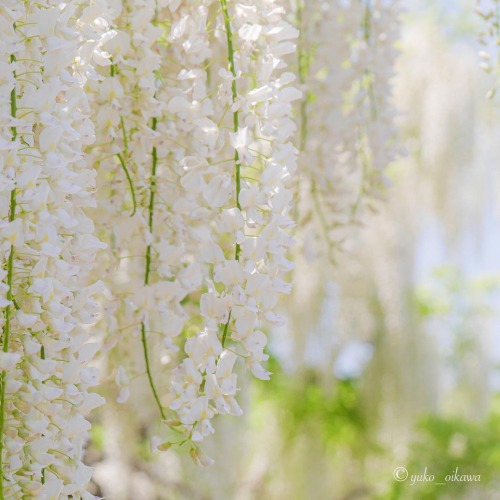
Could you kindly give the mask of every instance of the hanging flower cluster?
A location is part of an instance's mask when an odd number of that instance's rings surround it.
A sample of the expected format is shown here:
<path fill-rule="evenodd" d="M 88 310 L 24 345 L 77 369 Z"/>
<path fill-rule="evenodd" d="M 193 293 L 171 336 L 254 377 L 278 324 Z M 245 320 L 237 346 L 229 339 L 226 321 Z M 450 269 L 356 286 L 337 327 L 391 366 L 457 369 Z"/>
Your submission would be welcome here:
<path fill-rule="evenodd" d="M 104 402 L 102 396 L 87 391 L 97 383 L 95 369 L 89 366 L 98 344 L 90 342 L 86 326 L 96 321 L 97 305 L 92 297 L 102 289 L 99 282 L 89 285 L 88 276 L 93 266 L 95 253 L 104 246 L 93 234 L 93 224 L 84 211 L 94 205 L 95 173 L 84 161 L 83 148 L 94 140 L 94 128 L 90 118 L 90 110 L 83 86 L 92 71 L 93 58 L 98 56 L 103 33 L 97 15 L 82 19 L 78 2 L 43 1 L 31 3 L 6 0 L 0 9 L 2 65 L 1 119 L 0 242 L 2 293 L 0 300 L 2 334 L 0 408 L 1 457 L 0 468 L 0 498 L 91 498 L 86 489 L 92 470 L 82 463 L 83 450 L 90 425 L 84 415 Z"/>
<path fill-rule="evenodd" d="M 238 3 L 232 10 L 225 1 L 221 2 L 221 14 L 214 22 L 214 45 L 220 43 L 227 52 L 227 63 L 220 66 L 213 65 L 210 86 L 211 101 L 203 120 L 196 119 L 195 128 L 201 128 L 200 140 L 181 160 L 184 170 L 180 181 L 189 200 L 189 217 L 204 219 L 195 243 L 201 248 L 194 261 L 203 262 L 203 286 L 200 301 L 200 331 L 186 341 L 185 350 L 188 356 L 175 371 L 173 386 L 175 398 L 170 407 L 178 413 L 182 428 L 189 432 L 189 437 L 196 443 L 214 431 L 209 420 L 217 413 L 238 415 L 242 412 L 235 399 L 237 387 L 233 366 L 239 357 L 257 378 L 268 379 L 270 374 L 261 364 L 268 359 L 263 350 L 266 343 L 265 327 L 283 322 L 274 312 L 279 293 L 288 293 L 291 287 L 282 279 L 292 266 L 287 257 L 287 249 L 294 243 L 289 233 L 293 225 L 290 215 L 292 197 L 290 186 L 296 170 L 296 149 L 291 140 L 296 128 L 292 118 L 292 102 L 300 98 L 301 93 L 289 84 L 296 78 L 286 68 L 283 57 L 293 52 L 298 31 L 283 19 L 285 10 L 274 1 Z M 169 102 L 182 114 L 200 104 L 193 94 L 184 95 Z"/>
<path fill-rule="evenodd" d="M 300 218 L 303 225 L 311 220 L 316 222 L 310 231 L 318 236 L 324 253 L 332 259 L 352 232 L 352 226 L 361 223 L 364 211 L 375 208 L 374 202 L 382 196 L 385 185 L 384 170 L 398 153 L 391 87 L 394 63 L 397 53 L 394 45 L 398 38 L 401 9 L 401 2 L 397 0 L 338 1 L 317 3 L 317 9 L 298 1 L 297 17 L 301 30 L 298 62 L 300 79 L 305 91 L 298 116 L 300 127 L 301 163 Z M 309 243 L 315 239 L 308 236 L 305 246 L 307 253 L 314 254 L 319 251 Z"/>
<path fill-rule="evenodd" d="M 165 164 L 165 157 L 159 153 L 159 123 L 165 120 L 165 102 L 161 102 L 156 96 L 161 76 L 160 38 L 165 31 L 155 22 L 158 6 L 143 1 L 127 1 L 108 10 L 109 33 L 114 35 L 102 46 L 109 57 L 98 69 L 100 77 L 89 84 L 89 95 L 96 123 L 96 135 L 103 139 L 89 149 L 87 160 L 89 165 L 97 164 L 99 172 L 97 180 L 98 203 L 94 216 L 98 236 L 107 243 L 107 250 L 101 254 L 95 273 L 103 278 L 108 292 L 102 308 L 104 315 L 100 324 L 107 351 L 111 349 L 108 370 L 115 373 L 119 390 L 118 401 L 125 404 L 130 394 L 128 372 L 144 372 L 141 363 L 145 357 L 147 374 L 163 419 L 165 417 L 153 381 L 150 367 L 147 339 L 149 332 L 161 332 L 167 338 L 181 333 L 182 323 L 177 318 L 182 312 L 177 304 L 187 293 L 169 296 L 167 279 L 180 274 L 182 264 L 171 270 L 157 261 L 156 244 L 166 253 L 172 245 L 168 186 L 170 181 Z M 157 276 L 165 277 L 165 282 L 158 281 Z M 161 233 L 156 230 L 159 224 L 162 228 Z M 125 359 L 128 366 L 120 364 Z M 136 333 L 140 339 L 138 346 Z"/>
<path fill-rule="evenodd" d="M 109 23 L 115 36 L 102 46 L 110 56 L 99 70 L 100 78 L 89 86 L 99 137 L 110 139 L 89 149 L 88 164 L 99 164 L 97 232 L 109 246 L 96 269 L 113 297 L 106 301 L 101 325 L 114 359 L 132 361 L 125 367 L 115 363 L 119 402 L 125 402 L 130 395 L 129 378 L 145 372 L 161 418 L 195 443 L 214 431 L 209 420 L 218 413 L 241 414 L 235 398 L 237 387 L 233 367 L 239 357 L 257 378 L 267 379 L 264 328 L 283 321 L 273 312 L 279 294 L 291 290 L 282 277 L 293 266 L 286 256 L 293 241 L 288 233 L 294 224 L 289 216 L 292 197 L 289 187 L 296 169 L 296 149 L 291 140 L 296 128 L 292 118 L 292 102 L 302 95 L 289 85 L 295 78 L 287 69 L 282 57 L 293 52 L 298 31 L 284 20 L 285 10 L 274 1 L 240 3 L 234 7 L 223 2 L 187 2 L 149 7 L 125 1 L 120 10 L 110 11 Z M 150 352 L 159 352 L 168 359 L 179 346 L 187 355 L 173 371 L 170 389 L 162 382 L 164 369 Z M 203 455 L 193 445 L 195 459 Z"/>

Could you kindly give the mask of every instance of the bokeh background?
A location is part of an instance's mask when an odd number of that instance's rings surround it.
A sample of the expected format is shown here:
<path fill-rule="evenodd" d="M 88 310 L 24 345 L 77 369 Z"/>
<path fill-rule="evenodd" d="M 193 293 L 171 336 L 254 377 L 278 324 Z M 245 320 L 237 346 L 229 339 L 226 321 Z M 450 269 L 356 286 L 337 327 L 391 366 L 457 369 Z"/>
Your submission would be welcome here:
<path fill-rule="evenodd" d="M 281 306 L 289 325 L 270 333 L 271 382 L 241 379 L 246 387 L 239 398 L 246 414 L 240 418 L 218 418 L 216 434 L 208 440 L 207 453 L 215 459 L 215 466 L 197 469 L 183 447 L 152 454 L 150 438 L 161 430 L 143 378 L 132 381 L 138 388 L 127 405 L 115 404 L 116 390 L 112 381 L 102 389 L 109 402 L 95 417 L 86 460 L 95 466 L 94 492 L 114 500 L 226 500 L 468 499 L 500 499 L 500 204 L 500 97 L 486 98 L 496 79 L 480 69 L 478 36 L 483 26 L 471 0 L 415 0 L 405 2 L 396 72 L 392 81 L 402 153 L 388 168 L 389 187 L 375 212 L 364 218 L 362 227 L 351 233 L 348 247 L 338 255 L 333 269 L 326 256 L 312 259 L 306 251 L 308 233 L 298 233 L 297 267 L 293 274 L 294 292 Z M 480 475 L 480 482 L 452 481 L 436 485 L 459 467 L 459 474 Z M 406 481 L 395 481 L 393 471 L 404 466 L 410 475 Z M 435 481 L 411 481 L 411 475 L 425 473 L 435 475 Z"/>

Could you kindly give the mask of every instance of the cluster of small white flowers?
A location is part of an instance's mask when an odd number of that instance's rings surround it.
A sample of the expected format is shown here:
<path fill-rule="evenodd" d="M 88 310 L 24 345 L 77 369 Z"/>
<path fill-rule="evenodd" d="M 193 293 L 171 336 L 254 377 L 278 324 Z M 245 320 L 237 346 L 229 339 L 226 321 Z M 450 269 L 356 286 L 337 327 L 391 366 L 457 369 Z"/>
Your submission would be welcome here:
<path fill-rule="evenodd" d="M 296 168 L 296 149 L 290 140 L 297 129 L 292 117 L 292 102 L 300 98 L 302 93 L 289 85 L 296 77 L 286 69 L 283 57 L 294 52 L 298 31 L 284 20 L 285 9 L 273 0 L 240 2 L 234 5 L 221 1 L 214 34 L 216 39 L 211 45 L 192 38 L 182 40 L 185 56 L 179 48 L 178 58 L 187 64 L 178 77 L 192 80 L 189 91 L 169 101 L 169 109 L 175 113 L 178 130 L 181 118 L 193 138 L 180 161 L 184 171 L 180 182 L 186 192 L 176 206 L 192 219 L 189 226 L 198 228 L 189 236 L 197 242 L 186 244 L 194 253 L 195 261 L 203 262 L 204 287 L 200 299 L 199 331 L 187 340 L 185 350 L 188 356 L 175 370 L 172 387 L 175 398 L 169 406 L 178 413 L 181 428 L 186 431 L 190 440 L 196 444 L 214 431 L 210 421 L 215 414 L 242 414 L 236 401 L 237 377 L 232 370 L 239 356 L 255 376 L 265 380 L 270 374 L 262 365 L 268 358 L 264 351 L 267 339 L 263 329 L 270 324 L 279 324 L 283 321 L 274 311 L 280 293 L 288 293 L 291 286 L 282 279 L 292 266 L 286 255 L 293 242 L 290 233 L 293 223 L 289 215 L 292 196 L 290 187 Z M 188 73 L 188 45 L 199 49 L 199 64 L 209 57 L 211 48 L 227 54 L 226 64 L 211 64 L 209 77 L 202 69 Z M 182 30 L 181 23 L 197 14 L 206 16 L 207 6 L 200 6 L 198 2 L 184 2 L 177 22 L 172 25 L 172 37 Z M 209 461 L 194 444 L 192 457 L 202 465 Z M 204 222 L 198 226 L 192 225 L 195 220 Z"/>
<path fill-rule="evenodd" d="M 85 491 L 92 472 L 81 460 L 90 425 L 84 415 L 104 402 L 102 397 L 87 390 L 98 382 L 96 371 L 89 365 L 98 345 L 91 342 L 86 327 L 96 321 L 97 305 L 93 298 L 102 289 L 99 282 L 88 285 L 88 273 L 93 267 L 95 252 L 104 246 L 93 234 L 93 223 L 85 214 L 86 209 L 94 205 L 95 173 L 84 161 L 82 148 L 94 140 L 94 128 L 89 118 L 89 108 L 83 85 L 93 71 L 92 66 L 99 54 L 103 33 L 99 24 L 97 7 L 92 18 L 83 19 L 77 1 L 42 0 L 36 3 L 5 0 L 0 8 L 0 49 L 2 56 L 0 116 L 3 123 L 0 132 L 1 169 L 0 180 L 0 255 L 2 260 L 1 313 L 0 320 L 2 328 L 0 433 L 1 439 L 0 498 L 93 498 Z"/>
<path fill-rule="evenodd" d="M 169 84 L 177 76 L 170 52 L 175 52 L 175 46 L 167 49 L 163 35 L 167 25 L 175 23 L 175 8 L 167 2 L 149 2 L 134 0 L 114 4 L 107 21 L 114 35 L 103 47 L 110 56 L 109 65 L 101 68 L 99 80 L 91 83 L 89 90 L 98 137 L 108 138 L 89 151 L 87 162 L 99 164 L 98 187 L 98 206 L 94 216 L 98 233 L 109 246 L 94 271 L 105 281 L 109 294 L 103 305 L 103 319 L 99 326 L 103 330 L 109 359 L 116 369 L 115 380 L 119 389 L 117 401 L 124 404 L 131 394 L 129 383 L 131 376 L 146 374 L 162 418 L 166 416 L 159 380 L 166 378 L 164 373 L 157 373 L 158 361 L 178 349 L 173 340 L 182 332 L 187 315 L 182 304 L 187 295 L 197 291 L 201 285 L 201 268 L 186 247 L 186 233 L 195 230 L 186 224 L 184 212 L 186 204 L 178 172 L 182 171 L 176 144 L 190 141 L 187 120 L 174 120 L 175 97 L 181 95 L 182 77 L 178 88 Z M 208 37 L 194 18 L 185 17 L 179 28 L 173 29 L 171 38 L 194 37 L 199 33 Z M 189 48 L 191 72 L 205 61 Z M 183 79 L 190 82 L 190 75 Z"/>
<path fill-rule="evenodd" d="M 302 202 L 301 221 L 316 220 L 319 238 L 326 243 L 326 253 L 331 259 L 352 231 L 352 226 L 363 220 L 363 212 L 375 206 L 374 202 L 383 194 L 385 183 L 384 170 L 399 152 L 396 142 L 395 112 L 392 100 L 391 84 L 397 52 L 394 45 L 398 36 L 402 2 L 398 0 L 335 1 L 327 2 L 319 0 L 300 12 L 302 36 L 301 50 L 306 54 L 300 62 L 307 102 L 301 108 L 302 135 L 301 173 L 303 182 L 301 193 Z M 307 236 L 308 253 L 316 253 L 317 249 L 309 244 L 315 239 Z"/>
<path fill-rule="evenodd" d="M 115 379 L 119 389 L 118 402 L 125 403 L 130 395 L 128 374 L 143 369 L 135 366 L 142 358 L 133 355 L 140 352 L 140 342 L 136 337 L 143 324 L 149 325 L 150 317 L 159 301 L 152 286 L 145 281 L 146 255 L 153 239 L 148 223 L 148 207 L 152 177 L 152 153 L 157 135 L 153 122 L 161 113 L 161 105 L 155 98 L 157 72 L 161 63 L 155 49 L 155 43 L 162 31 L 152 24 L 155 14 L 155 3 L 133 0 L 125 2 L 109 2 L 106 19 L 108 38 L 103 46 L 107 57 L 98 70 L 98 77 L 87 86 L 98 140 L 89 150 L 86 158 L 89 165 L 98 164 L 97 191 L 97 207 L 93 215 L 98 236 L 108 244 L 94 270 L 96 276 L 102 277 L 108 292 L 102 305 L 103 317 L 98 326 L 102 332 L 108 356 L 107 372 L 117 371 Z M 158 310 L 166 309 L 162 303 Z"/>
<path fill-rule="evenodd" d="M 149 383 L 163 420 L 171 410 L 179 416 L 165 421 L 186 431 L 193 443 L 214 432 L 209 421 L 217 413 L 241 414 L 236 398 L 236 376 L 232 371 L 239 354 L 254 375 L 265 380 L 270 376 L 261 363 L 267 361 L 265 324 L 278 324 L 283 320 L 273 312 L 279 294 L 291 290 L 282 275 L 292 268 L 286 252 L 293 242 L 288 233 L 293 225 L 289 213 L 292 196 L 288 188 L 296 168 L 296 151 L 290 140 L 297 128 L 291 118 L 293 101 L 300 98 L 300 92 L 289 86 L 295 76 L 287 71 L 282 57 L 293 52 L 297 31 L 283 20 L 284 9 L 272 0 L 237 3 L 234 9 L 217 0 L 158 3 L 153 10 L 148 2 L 137 0 L 114 4 L 105 21 L 111 36 L 102 46 L 110 60 L 102 59 L 98 77 L 88 85 L 98 137 L 111 140 L 98 140 L 87 156 L 88 165 L 98 164 L 98 206 L 94 217 L 99 235 L 109 246 L 95 270 L 109 289 L 101 325 L 117 359 L 127 365 L 117 367 L 115 380 L 119 388 L 118 401 L 124 404 L 130 395 L 129 375 L 144 374 L 144 360 Z M 167 358 L 177 349 L 175 338 L 182 332 L 189 337 L 185 347 L 186 359 L 174 370 L 170 393 L 163 393 L 157 368 L 160 357 Z M 195 446 L 192 455 L 198 463 L 208 461 Z M 142 357 L 137 357 L 139 336 L 142 342 Z M 208 14 L 211 9 L 219 14 L 211 21 Z M 224 54 L 222 62 L 215 54 Z"/>
<path fill-rule="evenodd" d="M 266 361 L 264 325 L 283 321 L 273 311 L 279 292 L 288 292 L 290 287 L 281 278 L 292 266 L 285 256 L 293 241 L 287 233 L 293 224 L 288 215 L 292 195 L 287 187 L 296 168 L 296 151 L 290 140 L 296 128 L 291 118 L 293 100 L 300 98 L 300 93 L 288 85 L 295 77 L 284 69 L 283 56 L 293 52 L 297 31 L 283 20 L 284 9 L 271 1 L 241 3 L 230 14 L 225 3 L 213 0 L 157 3 L 155 11 L 138 0 L 115 4 L 106 21 L 114 36 L 102 45 L 112 63 L 99 70 L 100 77 L 88 86 L 99 137 L 112 139 L 89 149 L 87 162 L 99 165 L 98 202 L 95 218 L 99 236 L 109 244 L 96 270 L 112 294 L 104 306 L 103 326 L 117 359 L 128 364 L 117 368 L 118 401 L 124 404 L 130 395 L 129 374 L 144 374 L 144 358 L 149 383 L 163 419 L 173 410 L 180 418 L 165 421 L 185 430 L 195 443 L 213 431 L 209 419 L 218 413 L 242 413 L 236 401 L 235 348 L 257 378 L 267 379 L 269 375 L 261 363 Z M 174 371 L 171 394 L 164 394 L 158 381 L 165 378 L 155 370 L 166 349 L 175 350 L 174 338 L 183 332 L 189 336 L 194 331 L 200 332 L 187 339 L 185 351 L 188 356 Z M 207 461 L 196 447 L 192 455 L 198 463 Z M 218 17 L 210 24 L 209 9 L 218 9 Z M 142 341 L 142 360 L 137 355 L 138 333 Z M 162 339 L 161 349 L 151 349 L 151 343 Z M 223 53 L 226 63 L 213 56 Z"/>

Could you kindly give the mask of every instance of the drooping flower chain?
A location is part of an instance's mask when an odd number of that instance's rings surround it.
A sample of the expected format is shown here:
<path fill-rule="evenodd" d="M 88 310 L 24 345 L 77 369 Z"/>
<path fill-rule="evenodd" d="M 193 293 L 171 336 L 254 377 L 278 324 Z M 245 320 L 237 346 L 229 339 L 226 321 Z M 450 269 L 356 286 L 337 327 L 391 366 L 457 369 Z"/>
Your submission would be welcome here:
<path fill-rule="evenodd" d="M 296 150 L 291 141 L 296 127 L 291 117 L 293 100 L 300 98 L 300 92 L 289 86 L 295 77 L 285 70 L 283 56 L 294 51 L 297 31 L 283 19 L 284 9 L 273 1 L 230 3 L 222 2 L 210 2 L 217 14 L 209 48 L 226 53 L 226 62 L 210 65 L 209 93 L 196 98 L 195 93 L 209 77 L 198 69 L 199 87 L 193 85 L 188 92 L 171 100 L 168 105 L 178 119 L 193 120 L 195 141 L 182 159 L 183 174 L 180 181 L 185 191 L 191 224 L 202 221 L 194 237 L 199 250 L 194 255 L 194 261 L 203 263 L 204 282 L 200 302 L 200 317 L 197 322 L 198 332 L 188 338 L 185 349 L 188 356 L 175 370 L 172 389 L 175 398 L 169 407 L 177 412 L 181 427 L 192 442 L 197 443 L 214 431 L 209 421 L 216 414 L 242 414 L 236 401 L 237 381 L 233 368 L 237 359 L 241 358 L 256 377 L 266 380 L 270 375 L 262 365 L 268 358 L 263 352 L 266 342 L 265 327 L 270 324 L 279 324 L 282 320 L 275 312 L 278 294 L 290 291 L 282 276 L 291 268 L 286 251 L 294 243 L 288 232 L 294 224 L 289 216 L 291 198 L 290 185 L 296 169 Z M 171 31 L 174 36 L 189 8 L 200 14 L 203 8 L 196 2 L 185 2 Z M 196 460 L 205 464 L 208 460 L 194 444 L 191 452 Z M 185 66 L 178 75 L 183 77 L 189 70 Z M 203 118 L 194 114 L 197 109 L 203 110 Z M 179 60 L 186 56 L 179 52 Z"/>
<path fill-rule="evenodd" d="M 288 292 L 289 286 L 282 281 L 282 275 L 292 267 L 285 254 L 292 241 L 287 232 L 293 224 L 288 215 L 291 196 L 288 187 L 296 167 L 295 149 L 290 140 L 295 130 L 290 103 L 301 95 L 288 85 L 295 77 L 284 71 L 282 56 L 293 51 L 297 32 L 282 19 L 284 10 L 274 2 L 238 4 L 237 8 L 213 1 L 157 4 L 155 12 L 138 2 L 125 2 L 112 21 L 116 35 L 105 46 L 112 60 L 109 73 L 100 71 L 102 79 L 91 87 L 99 135 L 113 139 L 92 149 L 90 162 L 99 161 L 99 200 L 98 229 L 110 246 L 98 272 L 112 292 L 112 299 L 106 303 L 104 316 L 111 346 L 120 335 L 117 358 L 129 357 L 128 366 L 119 366 L 116 379 L 120 389 L 118 400 L 125 403 L 129 395 L 130 374 L 146 374 L 162 418 L 177 413 L 179 418 L 168 418 L 166 422 L 183 430 L 195 442 L 213 431 L 208 419 L 218 413 L 242 413 L 235 399 L 237 377 L 231 373 L 238 353 L 257 377 L 268 378 L 268 373 L 260 364 L 268 358 L 263 351 L 267 339 L 259 327 L 282 321 L 273 311 L 279 292 Z M 165 393 L 161 380 L 166 378 L 158 357 L 170 357 L 166 349 L 175 350 L 179 333 L 189 336 L 186 346 L 188 356 L 174 372 L 171 394 Z M 143 360 L 134 355 L 141 337 Z M 203 455 L 194 447 L 195 459 Z M 213 55 L 223 53 L 222 62 Z"/>
<path fill-rule="evenodd" d="M 1 323 L 2 327 L 0 427 L 1 445 L 0 498 L 93 498 L 86 490 L 92 469 L 83 464 L 83 451 L 90 426 L 84 415 L 104 402 L 102 397 L 87 390 L 97 383 L 96 371 L 89 365 L 98 345 L 91 342 L 87 326 L 95 322 L 97 309 L 93 296 L 102 288 L 98 282 L 89 286 L 88 273 L 92 269 L 95 252 L 103 246 L 93 234 L 93 224 L 84 211 L 94 205 L 95 172 L 84 163 L 82 147 L 94 141 L 94 130 L 83 84 L 92 72 L 93 57 L 98 56 L 102 33 L 96 14 L 85 21 L 77 2 L 64 3 L 48 0 L 34 4 L 7 0 L 0 9 L 0 49 L 3 53 L 2 72 L 1 133 L 0 224 L 2 271 Z"/>
<path fill-rule="evenodd" d="M 299 68 L 305 96 L 298 116 L 302 151 L 301 158 L 301 188 L 299 192 L 301 225 L 311 227 L 308 221 L 314 221 L 315 225 L 306 234 L 304 245 L 309 256 L 321 253 L 334 260 L 336 254 L 353 233 L 353 228 L 363 221 L 365 212 L 376 207 L 376 200 L 383 196 L 386 181 L 384 171 L 399 153 L 392 100 L 391 83 L 397 51 L 394 45 L 397 39 L 402 5 L 398 0 L 372 0 L 360 2 L 319 2 L 316 9 L 310 3 L 298 2 L 298 21 L 302 33 L 299 54 Z M 312 244 L 317 238 L 322 245 Z"/>

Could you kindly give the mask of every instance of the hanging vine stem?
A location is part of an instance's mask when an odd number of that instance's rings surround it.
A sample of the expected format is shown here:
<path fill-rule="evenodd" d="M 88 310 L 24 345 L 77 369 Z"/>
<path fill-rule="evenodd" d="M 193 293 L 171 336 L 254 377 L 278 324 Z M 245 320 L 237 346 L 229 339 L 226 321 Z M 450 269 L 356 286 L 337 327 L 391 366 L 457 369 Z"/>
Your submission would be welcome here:
<path fill-rule="evenodd" d="M 7 374 L 5 370 L 1 371 L 0 383 L 1 387 L 0 392 L 0 499 L 4 500 L 3 469 L 4 426 L 5 420 L 5 406 L 6 378 Z M 14 266 L 13 267 L 14 255 L 14 246 L 11 244 L 7 267 L 7 283 L 8 289 L 6 297 L 9 302 L 13 301 L 12 287 Z M 11 325 L 12 304 L 6 306 L 5 315 L 5 322 L 3 330 L 3 352 L 7 353 L 9 349 L 9 341 Z M 13 188 L 10 195 L 9 222 L 12 222 L 15 218 L 17 201 L 16 194 L 16 188 Z M 14 85 L 10 95 L 10 105 L 11 117 L 16 118 L 17 112 L 17 103 L 16 86 Z M 16 141 L 17 137 L 17 126 L 11 127 L 12 135 L 12 141 Z M 11 54 L 10 61 L 12 65 L 16 60 L 15 56 Z M 14 78 L 16 78 L 16 74 L 14 70 Z"/>
<path fill-rule="evenodd" d="M 127 167 L 123 156 L 121 153 L 117 153 L 117 156 L 126 176 L 129 186 L 132 198 L 133 205 L 133 209 L 130 215 L 130 218 L 134 216 L 136 212 L 137 206 L 136 198 L 132 178 Z"/>
<path fill-rule="evenodd" d="M 141 322 L 141 339 L 146 368 L 147 377 L 155 400 L 159 409 L 162 419 L 166 419 L 165 411 L 160 401 L 154 382 L 152 375 L 149 358 L 146 331 L 144 322 Z M 152 153 L 152 167 L 150 185 L 150 192 L 148 210 L 148 228 L 151 235 L 153 234 L 154 216 L 154 206 L 156 186 L 156 176 L 158 160 L 157 155 L 157 148 L 153 146 Z M 145 286 L 149 284 L 151 268 L 151 254 L 152 246 L 150 243 L 146 249 L 146 264 L 144 282 Z M 153 118 L 152 130 L 156 131 L 157 125 L 157 118 Z"/>
<path fill-rule="evenodd" d="M 228 53 L 228 65 L 233 78 L 231 86 L 233 103 L 237 101 L 238 93 L 236 80 L 237 76 L 234 58 L 234 54 L 233 37 L 229 14 L 227 7 L 227 0 L 220 0 L 221 7 L 223 15 L 226 34 Z M 235 148 L 234 157 L 236 188 L 236 206 L 240 211 L 241 209 L 239 198 L 241 187 L 241 165 L 238 151 Z M 229 324 L 231 320 L 231 311 L 223 330 L 222 341 L 221 341 L 223 348 L 225 345 Z M 236 133 L 239 128 L 239 113 L 236 109 L 233 113 L 233 132 Z M 241 248 L 239 243 L 236 243 L 235 250 L 235 260 L 239 261 Z"/>
<path fill-rule="evenodd" d="M 126 157 L 128 153 L 128 142 L 123 116 L 120 116 L 120 122 L 124 144 L 124 149 L 123 153 L 117 153 L 116 155 L 124 172 L 128 182 L 133 204 L 133 210 L 129 217 L 133 217 L 135 215 L 137 208 L 137 204 L 136 200 L 135 191 L 132 178 L 126 164 L 124 156 Z M 114 77 L 117 72 L 116 68 L 114 63 L 112 63 L 110 69 L 110 76 Z"/>

